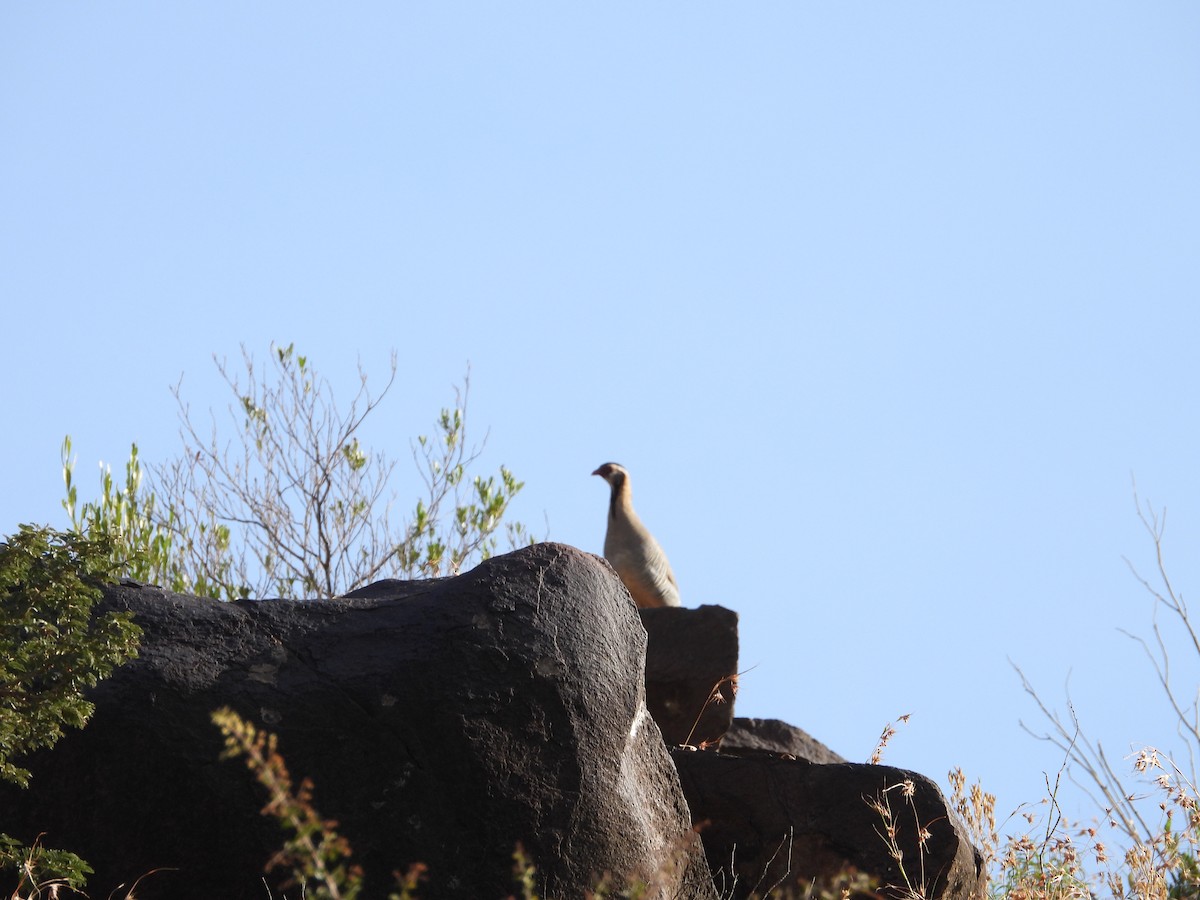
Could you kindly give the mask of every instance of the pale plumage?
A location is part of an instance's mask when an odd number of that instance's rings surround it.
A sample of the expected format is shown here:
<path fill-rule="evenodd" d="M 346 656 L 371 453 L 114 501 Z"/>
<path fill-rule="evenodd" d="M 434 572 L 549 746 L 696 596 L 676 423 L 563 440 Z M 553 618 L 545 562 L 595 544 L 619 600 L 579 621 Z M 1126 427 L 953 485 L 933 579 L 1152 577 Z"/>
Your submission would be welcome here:
<path fill-rule="evenodd" d="M 621 465 L 609 462 L 601 466 L 592 473 L 605 479 L 611 490 L 607 528 L 604 545 L 604 555 L 626 586 L 637 605 L 644 608 L 681 605 L 676 580 L 666 556 L 661 547 L 641 522 L 633 508 L 628 473 Z"/>

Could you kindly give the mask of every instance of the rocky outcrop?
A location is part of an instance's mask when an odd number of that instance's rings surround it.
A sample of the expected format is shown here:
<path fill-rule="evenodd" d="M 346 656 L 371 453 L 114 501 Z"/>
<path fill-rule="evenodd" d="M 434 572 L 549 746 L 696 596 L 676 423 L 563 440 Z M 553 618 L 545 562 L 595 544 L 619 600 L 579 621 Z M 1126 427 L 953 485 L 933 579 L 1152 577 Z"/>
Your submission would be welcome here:
<path fill-rule="evenodd" d="M 847 763 L 814 764 L 804 759 L 756 751 L 745 757 L 723 750 L 719 753 L 674 749 L 673 756 L 722 898 L 761 896 L 774 889 L 784 896 L 808 896 L 813 885 L 837 896 L 842 885 L 859 895 L 983 900 L 986 882 L 980 854 L 972 846 L 937 786 L 922 775 L 890 767 Z"/>
<path fill-rule="evenodd" d="M 618 883 L 649 882 L 651 897 L 716 898 L 673 764 L 644 699 L 645 631 L 620 582 L 600 559 L 564 545 L 543 544 L 489 561 L 457 578 L 422 582 L 384 582 L 345 600 L 311 603 L 277 601 L 218 603 L 147 587 L 121 586 L 106 592 L 107 608 L 132 610 L 144 631 L 141 655 L 92 692 L 97 711 L 88 727 L 27 761 L 35 776 L 30 791 L 0 793 L 3 830 L 29 841 L 44 831 L 46 845 L 72 849 L 94 865 L 93 897 L 157 869 L 137 887 L 139 900 L 266 897 L 261 870 L 284 838 L 271 819 L 256 814 L 266 798 L 241 764 L 218 761 L 223 742 L 208 716 L 223 705 L 275 734 L 294 777 L 314 780 L 314 806 L 348 839 L 366 875 L 366 898 L 387 896 L 392 871 L 420 861 L 429 867 L 420 897 L 499 900 L 513 892 L 512 855 L 518 842 L 537 867 L 541 897 L 579 897 L 606 872 Z M 267 878 L 274 897 L 282 896 L 278 871 Z"/>
<path fill-rule="evenodd" d="M 719 606 L 707 605 L 694 609 L 664 608 L 641 609 L 639 613 L 648 636 L 646 679 L 647 705 L 669 745 L 687 744 L 698 747 L 717 743 L 727 733 L 733 720 L 738 657 L 737 613 Z"/>
<path fill-rule="evenodd" d="M 721 753 L 744 757 L 757 755 L 776 756 L 786 756 L 821 764 L 834 764 L 847 762 L 844 758 L 799 728 L 777 719 L 734 718 L 720 742 Z"/>
<path fill-rule="evenodd" d="M 720 895 L 728 900 L 753 896 L 839 896 L 843 886 L 861 896 L 969 900 L 984 897 L 986 880 L 980 857 L 937 786 L 922 775 L 888 767 L 852 764 L 798 727 L 776 719 L 734 718 L 737 654 L 737 615 L 716 605 L 694 609 L 653 609 L 640 611 L 649 636 L 646 680 L 648 704 L 669 743 L 678 745 L 672 753 Z M 885 840 L 889 825 L 895 825 L 895 844 Z M 719 685 L 719 701 L 710 696 Z"/>
<path fill-rule="evenodd" d="M 75 851 L 92 863 L 91 896 L 102 896 L 151 872 L 137 887 L 138 900 L 283 897 L 286 872 L 261 873 L 285 837 L 272 819 L 257 814 L 266 797 L 240 762 L 219 762 L 223 741 L 209 714 L 225 705 L 277 737 L 294 779 L 312 778 L 314 805 L 349 841 L 365 874 L 365 900 L 386 897 L 395 871 L 420 862 L 429 868 L 421 899 L 501 900 L 513 893 L 512 856 L 518 843 L 537 868 L 537 891 L 546 900 L 582 897 L 606 874 L 610 888 L 649 883 L 648 899 L 708 900 L 764 896 L 807 896 L 814 886 L 903 898 L 918 890 L 929 900 L 977 900 L 985 892 L 980 861 L 936 786 L 920 775 L 886 767 L 851 764 L 798 728 L 776 720 L 733 719 L 738 616 L 720 607 L 637 610 L 612 569 L 600 558 L 563 545 L 542 544 L 491 560 L 460 577 L 414 582 L 382 581 L 338 601 L 219 603 L 132 584 L 108 589 L 105 607 L 133 611 L 144 632 L 141 655 L 91 692 L 97 711 L 88 727 L 24 762 L 35 774 L 29 792 L 0 786 L 0 832 Z"/>

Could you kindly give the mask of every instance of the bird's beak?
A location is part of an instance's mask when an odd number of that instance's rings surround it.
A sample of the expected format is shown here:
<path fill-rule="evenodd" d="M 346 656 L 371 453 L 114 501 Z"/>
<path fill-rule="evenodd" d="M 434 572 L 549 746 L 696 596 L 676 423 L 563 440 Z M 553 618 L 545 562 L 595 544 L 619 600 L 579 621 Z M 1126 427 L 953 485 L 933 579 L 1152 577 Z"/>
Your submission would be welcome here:
<path fill-rule="evenodd" d="M 594 471 L 591 473 L 593 476 L 597 476 L 601 475 L 601 469 L 598 468 L 598 469 Z"/>

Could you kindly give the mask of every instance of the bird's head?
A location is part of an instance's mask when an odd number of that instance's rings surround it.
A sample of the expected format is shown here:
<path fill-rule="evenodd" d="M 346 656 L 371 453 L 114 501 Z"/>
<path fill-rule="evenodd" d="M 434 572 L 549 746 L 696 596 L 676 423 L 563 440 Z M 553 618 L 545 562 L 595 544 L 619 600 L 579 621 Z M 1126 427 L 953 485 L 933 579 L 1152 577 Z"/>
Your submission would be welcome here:
<path fill-rule="evenodd" d="M 626 470 L 619 464 L 612 462 L 608 462 L 596 469 L 592 474 L 601 477 L 614 487 L 623 482 L 627 476 Z"/>

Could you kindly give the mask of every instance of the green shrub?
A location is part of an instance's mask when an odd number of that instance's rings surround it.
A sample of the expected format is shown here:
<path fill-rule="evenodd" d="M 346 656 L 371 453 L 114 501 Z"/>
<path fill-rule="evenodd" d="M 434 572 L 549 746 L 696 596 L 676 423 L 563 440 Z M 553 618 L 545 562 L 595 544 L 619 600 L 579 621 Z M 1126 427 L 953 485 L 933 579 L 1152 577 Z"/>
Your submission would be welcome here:
<path fill-rule="evenodd" d="M 482 450 L 467 443 L 468 378 L 455 393 L 455 406 L 441 409 L 432 434 L 418 436 L 411 451 L 423 488 L 407 519 L 396 517 L 396 461 L 384 452 L 368 450 L 362 439 L 364 423 L 383 401 L 395 380 L 396 360 L 393 354 L 390 377 L 378 395 L 367 391 L 367 375 L 359 369 L 360 389 L 347 406 L 336 403 L 331 385 L 294 346 L 272 346 L 267 368 L 243 348 L 244 371 L 234 371 L 221 359 L 216 367 L 234 397 L 228 407 L 231 432 L 197 425 L 178 385 L 174 390 L 181 417 L 182 453 L 163 465 L 148 467 L 145 487 L 136 444 L 132 447 L 123 488 L 102 466 L 100 499 L 79 505 L 69 436 L 63 443 L 64 504 L 76 532 L 109 532 L 116 552 L 137 560 L 124 574 L 177 591 L 223 599 L 246 597 L 325 598 L 337 596 L 384 577 L 412 578 L 451 574 L 496 552 L 500 534 L 513 546 L 530 542 L 524 525 L 503 521 L 509 505 L 524 485 L 504 466 L 491 476 L 471 474 Z"/>
<path fill-rule="evenodd" d="M 135 656 L 140 631 L 128 613 L 92 614 L 104 581 L 112 576 L 118 554 L 108 533 L 86 536 L 25 525 L 0 545 L 0 778 L 27 787 L 31 773 L 13 760 L 35 749 L 53 746 L 67 728 L 81 728 L 95 709 L 84 697 L 82 692 L 110 674 L 115 668 Z M 81 886 L 90 868 L 74 854 L 43 848 L 37 840 L 30 847 L 7 835 L 0 834 L 0 868 L 16 868 L 20 876 L 15 897 L 38 896 L 42 887 Z"/>

